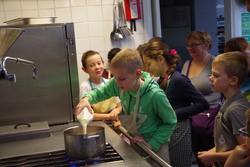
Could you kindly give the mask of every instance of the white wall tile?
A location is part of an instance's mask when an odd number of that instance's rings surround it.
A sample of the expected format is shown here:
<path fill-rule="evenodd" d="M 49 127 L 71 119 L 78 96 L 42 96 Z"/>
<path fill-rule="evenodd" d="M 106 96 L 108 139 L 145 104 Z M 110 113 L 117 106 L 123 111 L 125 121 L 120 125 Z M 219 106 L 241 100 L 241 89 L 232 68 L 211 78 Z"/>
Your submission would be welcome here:
<path fill-rule="evenodd" d="M 102 4 L 105 5 L 113 5 L 113 0 L 102 0 Z"/>
<path fill-rule="evenodd" d="M 54 9 L 42 9 L 37 11 L 39 11 L 39 17 L 56 17 L 58 16 L 56 16 L 55 11 Z M 56 22 L 55 20 L 56 23 L 58 18 L 56 18 Z"/>
<path fill-rule="evenodd" d="M 72 13 L 71 12 L 70 8 L 59 8 L 55 9 L 55 11 L 57 17 L 58 15 L 57 22 L 60 23 L 72 22 L 72 19 L 70 14 L 68 13 Z"/>
<path fill-rule="evenodd" d="M 0 11 L 4 11 L 4 9 L 3 6 L 4 8 L 3 2 L 4 1 L 0 0 Z"/>
<path fill-rule="evenodd" d="M 136 21 L 135 19 L 136 31 L 134 31 L 135 34 L 142 33 L 144 33 L 143 23 L 143 19 L 137 19 Z M 129 24 L 129 29 L 130 27 L 130 22 Z M 127 23 L 129 22 L 131 21 L 127 21 Z"/>
<path fill-rule="evenodd" d="M 88 21 L 101 21 L 103 20 L 102 11 L 102 7 L 100 6 L 88 6 L 87 9 L 88 17 Z"/>
<path fill-rule="evenodd" d="M 74 26 L 75 32 L 75 36 L 79 38 L 88 38 L 89 36 L 88 27 L 88 23 L 75 23 Z"/>
<path fill-rule="evenodd" d="M 101 0 L 86 0 L 87 5 L 101 5 Z"/>
<path fill-rule="evenodd" d="M 87 15 L 87 8 L 85 7 L 73 7 L 71 8 L 72 10 L 71 9 L 72 14 L 72 18 L 73 22 L 86 22 L 88 20 Z"/>
<path fill-rule="evenodd" d="M 38 8 L 41 9 L 45 9 L 54 8 L 54 1 L 52 0 L 38 0 Z"/>
<path fill-rule="evenodd" d="M 36 0 L 21 0 L 21 6 L 22 10 L 30 9 L 37 10 L 38 8 L 38 4 Z"/>
<path fill-rule="evenodd" d="M 86 6 L 86 0 L 70 0 L 71 4 L 71 6 L 75 7 L 79 7 Z"/>
<path fill-rule="evenodd" d="M 14 19 L 21 17 L 22 17 L 22 15 L 21 11 L 7 11 L 5 12 L 6 16 L 6 21 Z"/>
<path fill-rule="evenodd" d="M 101 22 L 90 22 L 88 23 L 89 31 L 89 36 L 92 37 L 98 37 L 102 36 L 102 37 L 104 36 L 104 32 L 103 28 L 104 30 L 103 23 Z"/>
<path fill-rule="evenodd" d="M 3 2 L 4 10 L 8 11 L 9 10 L 21 10 L 21 5 L 20 0 L 4 0 Z"/>
<path fill-rule="evenodd" d="M 92 49 L 90 47 L 90 43 L 89 38 L 79 38 L 81 39 L 76 39 L 76 50 L 77 54 L 81 54 L 85 52 L 86 51 Z"/>
<path fill-rule="evenodd" d="M 110 33 L 113 31 L 114 23 L 113 21 L 105 21 L 104 20 L 103 25 L 104 29 L 103 27 L 104 32 L 104 36 L 110 36 Z"/>
<path fill-rule="evenodd" d="M 70 0 L 54 0 L 54 3 L 56 8 L 59 7 L 70 7 Z"/>
<path fill-rule="evenodd" d="M 103 11 L 103 15 L 102 13 L 103 16 L 103 20 L 113 20 L 113 7 L 111 6 L 104 6 L 102 7 Z"/>
<path fill-rule="evenodd" d="M 89 40 L 90 44 L 90 49 L 95 50 L 99 52 L 105 51 L 105 42 L 104 37 L 98 37 L 94 38 L 90 38 Z"/>
<path fill-rule="evenodd" d="M 116 47 L 123 49 L 128 48 L 134 49 L 140 44 L 144 43 L 144 38 L 143 21 L 138 19 L 137 23 L 137 30 L 134 35 L 131 36 L 119 41 L 111 41 L 110 34 L 113 29 L 113 0 L 0 0 L 0 25 L 6 25 L 4 22 L 8 20 L 15 19 L 21 17 L 32 17 L 36 16 L 41 17 L 58 17 L 54 22 L 59 23 L 74 22 L 75 32 L 75 36 L 77 56 L 77 61 L 79 76 L 79 83 L 80 83 L 88 78 L 88 75 L 84 73 L 81 69 L 81 57 L 82 53 L 90 49 L 95 50 L 99 52 L 103 58 L 105 63 L 105 69 L 107 66 L 107 54 L 110 49 Z M 128 22 L 127 22 L 129 27 L 129 20 Z"/>
<path fill-rule="evenodd" d="M 39 17 L 39 15 L 38 10 L 25 10 L 23 11 L 22 12 L 22 16 L 25 17 Z"/>

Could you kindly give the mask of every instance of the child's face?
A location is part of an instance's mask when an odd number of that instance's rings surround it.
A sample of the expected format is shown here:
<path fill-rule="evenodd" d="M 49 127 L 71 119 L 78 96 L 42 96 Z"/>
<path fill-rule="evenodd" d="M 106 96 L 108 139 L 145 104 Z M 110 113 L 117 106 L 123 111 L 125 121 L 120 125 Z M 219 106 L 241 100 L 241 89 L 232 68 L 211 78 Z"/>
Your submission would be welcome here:
<path fill-rule="evenodd" d="M 141 76 L 141 70 L 139 70 L 139 69 L 132 73 L 130 73 L 126 70 L 128 69 L 115 69 L 111 68 L 111 71 L 114 76 L 115 76 L 116 82 L 116 83 L 120 88 L 123 92 L 129 91 L 129 90 L 133 91 L 137 91 L 139 88 L 139 84 L 138 80 Z"/>
<path fill-rule="evenodd" d="M 83 67 L 83 70 L 91 76 L 89 77 L 101 77 L 103 73 L 104 69 L 104 65 L 100 55 L 96 54 L 92 56 L 91 56 L 86 59 L 86 68 Z"/>
<path fill-rule="evenodd" d="M 164 63 L 165 61 L 163 57 L 161 55 L 161 60 L 159 57 L 159 60 L 155 60 L 148 57 L 149 56 L 144 55 L 143 58 L 144 63 L 148 71 L 152 76 L 156 77 L 160 76 L 164 76 L 166 75 L 166 71 L 163 67 L 165 63 Z"/>
<path fill-rule="evenodd" d="M 231 81 L 231 77 L 230 79 L 227 74 L 225 72 L 224 68 L 225 68 L 223 64 L 217 64 L 213 66 L 212 67 L 212 74 L 209 78 L 211 87 L 212 87 L 212 91 L 215 92 L 225 92 L 229 86 Z"/>

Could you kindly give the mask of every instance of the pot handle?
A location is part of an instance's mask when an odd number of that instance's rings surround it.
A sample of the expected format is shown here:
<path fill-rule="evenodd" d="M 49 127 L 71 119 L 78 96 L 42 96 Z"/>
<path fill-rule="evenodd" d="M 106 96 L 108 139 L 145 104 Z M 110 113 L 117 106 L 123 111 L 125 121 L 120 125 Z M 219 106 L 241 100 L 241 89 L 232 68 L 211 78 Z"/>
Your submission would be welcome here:
<path fill-rule="evenodd" d="M 30 127 L 32 126 L 28 123 L 18 123 L 20 124 L 16 124 L 14 127 L 14 129 L 17 129 L 18 126 L 23 125 L 28 125 L 26 126 Z"/>

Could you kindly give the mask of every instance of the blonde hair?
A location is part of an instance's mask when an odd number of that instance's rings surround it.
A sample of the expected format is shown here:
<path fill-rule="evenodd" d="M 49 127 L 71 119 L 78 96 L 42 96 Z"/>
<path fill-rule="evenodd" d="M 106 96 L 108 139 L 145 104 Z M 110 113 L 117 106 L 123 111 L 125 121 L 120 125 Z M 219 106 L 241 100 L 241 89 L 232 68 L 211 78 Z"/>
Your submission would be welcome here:
<path fill-rule="evenodd" d="M 129 73 L 133 73 L 134 72 L 138 69 L 142 70 L 142 60 L 140 56 L 139 51 L 135 50 L 128 49 L 124 49 L 122 50 L 116 54 L 116 56 L 112 59 L 111 63 L 110 68 L 117 69 L 126 69 Z"/>
<path fill-rule="evenodd" d="M 238 51 L 234 51 L 236 52 L 227 52 L 219 55 L 215 57 L 212 63 L 212 67 L 213 67 L 218 64 L 223 64 L 225 68 L 224 70 L 228 77 L 232 77 L 234 76 L 238 77 L 238 86 L 242 85 L 244 82 L 248 74 L 248 63 L 245 55 L 242 53 Z"/>
<path fill-rule="evenodd" d="M 213 44 L 211 36 L 206 32 L 202 31 L 191 31 L 186 38 L 187 43 L 189 41 L 187 40 L 193 39 L 198 40 L 202 43 L 206 45 L 208 45 L 208 49 L 209 51 L 212 47 L 212 42 Z"/>

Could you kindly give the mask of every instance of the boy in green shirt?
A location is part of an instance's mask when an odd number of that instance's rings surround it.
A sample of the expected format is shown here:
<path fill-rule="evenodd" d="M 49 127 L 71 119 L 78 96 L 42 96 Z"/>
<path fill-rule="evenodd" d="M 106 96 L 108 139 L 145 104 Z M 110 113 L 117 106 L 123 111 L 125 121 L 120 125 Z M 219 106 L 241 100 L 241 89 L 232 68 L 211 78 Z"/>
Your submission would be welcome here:
<path fill-rule="evenodd" d="M 128 49 L 124 49 L 117 54 L 112 60 L 110 67 L 111 72 L 115 76 L 102 87 L 94 90 L 86 94 L 84 97 L 76 107 L 75 115 L 78 115 L 85 106 L 92 112 L 91 105 L 92 104 L 99 102 L 114 96 L 119 96 L 123 109 L 122 113 L 118 117 L 124 127 L 134 136 L 135 136 L 133 142 L 142 142 L 152 149 L 164 160 L 169 163 L 168 144 L 170 137 L 176 125 L 177 119 L 175 114 L 164 92 L 159 87 L 157 83 L 152 79 L 148 73 L 141 71 L 142 65 L 142 61 L 138 51 Z"/>

